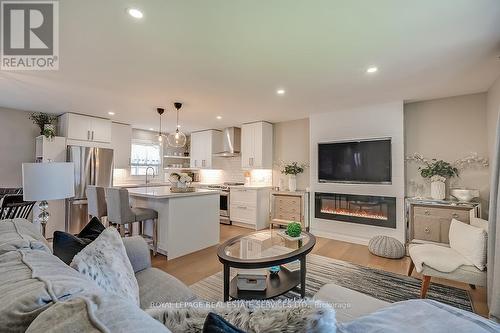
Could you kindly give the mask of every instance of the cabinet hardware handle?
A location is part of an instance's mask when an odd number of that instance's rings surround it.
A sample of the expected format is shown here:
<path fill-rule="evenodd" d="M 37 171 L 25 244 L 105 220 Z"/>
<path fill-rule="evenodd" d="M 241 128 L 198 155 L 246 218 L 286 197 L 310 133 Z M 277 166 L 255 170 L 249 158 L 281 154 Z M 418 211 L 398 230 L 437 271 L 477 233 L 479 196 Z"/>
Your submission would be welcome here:
<path fill-rule="evenodd" d="M 238 206 L 238 208 L 243 209 L 247 209 L 247 207 L 243 206 Z"/>
<path fill-rule="evenodd" d="M 430 211 L 427 210 L 423 213 L 426 215 L 430 215 Z"/>
<path fill-rule="evenodd" d="M 430 230 L 427 226 L 424 230 L 425 233 L 430 233 Z"/>
<path fill-rule="evenodd" d="M 453 218 L 457 219 L 459 216 L 458 214 L 454 213 L 452 215 Z"/>
<path fill-rule="evenodd" d="M 94 139 L 94 131 L 92 129 L 92 142 Z"/>
<path fill-rule="evenodd" d="M 87 133 L 87 140 L 90 140 L 90 130 L 88 130 Z"/>

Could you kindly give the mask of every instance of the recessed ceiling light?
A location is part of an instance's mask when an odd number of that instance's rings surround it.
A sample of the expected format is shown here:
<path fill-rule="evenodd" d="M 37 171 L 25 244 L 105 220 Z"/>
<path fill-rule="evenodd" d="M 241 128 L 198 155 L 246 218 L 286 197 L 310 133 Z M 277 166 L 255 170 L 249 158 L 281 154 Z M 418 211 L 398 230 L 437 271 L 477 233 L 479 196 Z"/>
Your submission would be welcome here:
<path fill-rule="evenodd" d="M 110 111 L 109 113 L 108 111 L 108 115 L 115 115 L 115 112 Z"/>
<path fill-rule="evenodd" d="M 275 92 L 279 95 L 284 95 L 285 94 L 285 90 L 283 89 L 279 89 Z"/>
<path fill-rule="evenodd" d="M 127 8 L 127 13 L 134 18 L 139 19 L 143 18 L 143 12 L 136 8 L 129 8 L 128 10 Z"/>
<path fill-rule="evenodd" d="M 374 73 L 378 71 L 378 68 L 373 66 L 374 67 L 370 67 L 365 71 L 368 73 Z"/>
<path fill-rule="evenodd" d="M 222 118 L 222 116 L 217 116 L 216 119 L 221 120 Z"/>

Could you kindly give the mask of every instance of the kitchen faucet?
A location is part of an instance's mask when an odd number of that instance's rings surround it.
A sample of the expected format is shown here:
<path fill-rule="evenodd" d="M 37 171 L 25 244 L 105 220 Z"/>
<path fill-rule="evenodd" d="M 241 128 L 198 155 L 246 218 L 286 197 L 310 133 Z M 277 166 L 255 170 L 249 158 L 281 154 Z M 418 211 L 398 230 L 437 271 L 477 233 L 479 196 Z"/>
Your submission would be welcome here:
<path fill-rule="evenodd" d="M 155 174 L 155 170 L 152 166 L 148 166 L 146 169 L 145 175 L 146 181 L 145 180 L 147 186 L 150 182 L 150 180 L 148 178 L 148 170 L 151 169 L 153 170 L 153 174 L 152 175 L 154 178 Z"/>

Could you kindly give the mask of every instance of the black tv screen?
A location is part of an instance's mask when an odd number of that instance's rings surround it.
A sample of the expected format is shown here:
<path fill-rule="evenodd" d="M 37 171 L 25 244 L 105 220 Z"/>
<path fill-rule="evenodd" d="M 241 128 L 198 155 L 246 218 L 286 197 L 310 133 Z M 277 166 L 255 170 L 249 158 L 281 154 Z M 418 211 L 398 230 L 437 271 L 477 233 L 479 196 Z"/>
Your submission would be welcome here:
<path fill-rule="evenodd" d="M 380 139 L 376 140 L 367 140 L 346 142 L 328 143 L 320 143 L 318 149 L 318 176 L 319 182 L 342 182 L 365 183 L 391 183 L 392 179 L 391 170 L 391 139 Z"/>

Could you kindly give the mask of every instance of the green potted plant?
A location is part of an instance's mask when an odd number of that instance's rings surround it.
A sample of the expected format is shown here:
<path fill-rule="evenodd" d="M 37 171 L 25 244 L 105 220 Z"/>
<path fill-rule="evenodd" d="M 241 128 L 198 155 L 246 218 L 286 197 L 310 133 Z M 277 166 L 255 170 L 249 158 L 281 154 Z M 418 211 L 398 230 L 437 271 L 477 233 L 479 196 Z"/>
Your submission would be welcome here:
<path fill-rule="evenodd" d="M 293 162 L 289 163 L 281 162 L 281 173 L 288 176 L 289 187 L 289 191 L 294 192 L 296 191 L 296 176 L 299 174 L 304 172 L 304 169 L 308 166 L 304 163 Z"/>
<path fill-rule="evenodd" d="M 54 123 L 56 122 L 57 118 L 57 116 L 49 114 L 40 112 L 30 113 L 29 119 L 40 128 L 40 134 L 43 135 L 48 138 L 51 138 L 55 136 L 55 127 Z"/>
<path fill-rule="evenodd" d="M 300 223 L 296 222 L 292 222 L 287 225 L 286 234 L 291 237 L 293 237 L 295 238 L 300 236 L 302 231 L 302 227 Z"/>
<path fill-rule="evenodd" d="M 446 180 L 453 177 L 457 177 L 459 173 L 458 169 L 451 164 L 447 162 L 442 160 L 433 159 L 430 161 L 424 161 L 425 166 L 419 168 L 420 173 L 423 178 L 430 180 L 431 184 L 431 197 L 437 200 L 441 200 L 445 199 L 446 195 Z"/>

